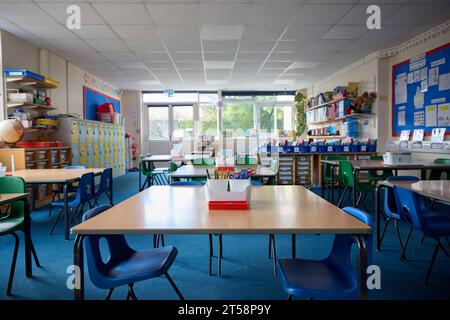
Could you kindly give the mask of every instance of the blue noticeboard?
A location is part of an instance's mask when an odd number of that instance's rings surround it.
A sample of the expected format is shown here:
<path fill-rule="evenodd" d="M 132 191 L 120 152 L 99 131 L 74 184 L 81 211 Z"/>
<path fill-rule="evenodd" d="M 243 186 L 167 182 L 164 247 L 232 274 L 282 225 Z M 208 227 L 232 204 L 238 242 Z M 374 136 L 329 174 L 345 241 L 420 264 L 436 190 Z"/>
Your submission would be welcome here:
<path fill-rule="evenodd" d="M 84 119 L 89 120 L 97 120 L 96 109 L 97 106 L 107 102 L 111 103 L 114 105 L 116 113 L 120 113 L 120 100 L 114 98 L 89 88 L 85 86 L 83 86 L 84 114 Z"/>
<path fill-rule="evenodd" d="M 424 129 L 425 135 L 430 135 L 433 128 L 446 128 L 446 134 L 450 134 L 450 43 L 447 44 L 418 56 L 393 66 L 392 75 L 392 136 L 399 136 L 402 130 Z"/>

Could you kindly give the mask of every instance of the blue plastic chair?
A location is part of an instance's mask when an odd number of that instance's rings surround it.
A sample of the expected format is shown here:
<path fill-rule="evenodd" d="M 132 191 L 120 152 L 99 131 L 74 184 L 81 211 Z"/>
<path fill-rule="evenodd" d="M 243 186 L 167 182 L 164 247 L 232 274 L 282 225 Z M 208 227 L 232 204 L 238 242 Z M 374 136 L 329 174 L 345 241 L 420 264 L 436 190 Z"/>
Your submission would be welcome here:
<path fill-rule="evenodd" d="M 52 202 L 54 202 L 57 196 L 59 202 L 61 199 L 61 195 L 63 192 L 62 186 L 60 184 L 58 189 L 54 189 L 53 192 Z M 78 186 L 77 182 L 76 184 L 69 184 L 68 187 L 68 193 L 75 193 L 77 190 Z M 71 166 L 66 166 L 62 169 L 86 169 L 86 167 L 84 166 L 70 165 Z M 50 217 L 51 215 L 51 211 L 50 209 L 49 216 Z"/>
<path fill-rule="evenodd" d="M 91 172 L 82 175 L 79 180 L 79 185 L 76 193 L 74 197 L 68 199 L 68 207 L 72 214 L 72 223 L 79 218 L 79 217 L 84 210 L 84 205 L 88 204 L 91 209 L 93 207 L 91 201 L 95 201 L 95 185 L 94 174 Z M 59 211 L 57 217 L 50 231 L 51 236 L 60 218 L 63 211 L 64 205 L 64 201 L 57 201 L 51 203 L 50 208 L 50 212 L 54 207 L 59 208 Z"/>
<path fill-rule="evenodd" d="M 95 193 L 95 205 L 99 205 L 98 201 L 100 197 L 104 194 L 106 195 L 109 200 L 111 205 L 113 205 L 112 191 L 113 189 L 113 173 L 112 168 L 107 168 L 102 171 L 102 173 L 101 178 L 98 190 Z"/>
<path fill-rule="evenodd" d="M 324 299 L 353 299 L 358 298 L 358 287 L 357 272 L 351 269 L 351 248 L 355 241 L 353 237 L 349 235 L 336 235 L 329 256 L 322 260 L 288 259 L 282 259 L 278 260 L 277 267 L 281 284 L 283 288 L 289 295 L 288 299 L 292 299 L 293 296 Z M 372 227 L 372 218 L 365 212 L 356 208 L 350 207 L 346 207 L 342 210 Z M 368 265 L 371 265 L 372 255 L 372 234 L 365 235 Z"/>
<path fill-rule="evenodd" d="M 260 181 L 255 180 L 251 180 L 251 185 L 254 186 L 258 187 L 259 186 L 263 186 L 263 183 Z"/>
<path fill-rule="evenodd" d="M 436 243 L 435 247 L 426 276 L 426 280 L 425 283 L 428 283 L 435 260 L 440 248 L 448 257 L 449 254 L 440 242 L 443 237 L 448 243 L 447 236 L 450 236 L 450 216 L 444 216 L 429 209 L 426 205 L 425 198 L 407 189 L 396 186 L 394 186 L 394 191 L 397 201 L 397 206 L 399 209 L 399 216 L 404 221 L 411 224 L 413 229 L 420 230 L 427 237 L 434 239 Z M 411 234 L 409 232 L 406 242 L 408 242 Z"/>
<path fill-rule="evenodd" d="M 380 247 L 381 249 L 381 244 L 384 238 L 389 222 L 393 220 L 398 239 L 400 245 L 400 249 L 403 253 L 403 244 L 401 236 L 398 225 L 400 219 L 398 211 L 394 192 L 393 188 L 387 187 L 384 190 L 384 210 L 386 218 L 380 240 Z M 419 178 L 412 176 L 391 176 L 386 179 L 387 182 L 404 181 L 415 182 L 419 181 Z"/>
<path fill-rule="evenodd" d="M 163 275 L 165 276 L 181 300 L 185 299 L 169 275 L 168 271 L 176 257 L 178 252 L 176 248 L 171 246 L 141 251 L 137 251 L 129 247 L 124 235 L 88 235 L 85 239 L 86 258 L 90 279 L 95 286 L 102 289 L 109 289 L 106 300 L 109 300 L 113 292 L 114 288 L 125 285 L 128 286 L 127 300 L 131 299 L 137 300 L 133 287 L 136 282 L 159 277 Z M 111 205 L 103 205 L 89 210 L 82 217 L 83 222 L 99 214 L 112 207 Z M 107 262 L 103 262 L 100 246 L 100 239 L 105 239 L 108 245 L 109 257 Z"/>

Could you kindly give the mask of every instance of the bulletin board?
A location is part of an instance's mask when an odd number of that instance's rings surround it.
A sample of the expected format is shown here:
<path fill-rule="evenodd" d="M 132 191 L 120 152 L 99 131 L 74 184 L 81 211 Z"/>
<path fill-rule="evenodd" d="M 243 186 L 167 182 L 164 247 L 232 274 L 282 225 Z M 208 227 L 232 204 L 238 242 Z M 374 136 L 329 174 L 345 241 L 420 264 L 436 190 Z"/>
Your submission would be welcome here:
<path fill-rule="evenodd" d="M 83 86 L 83 113 L 84 119 L 91 120 L 97 120 L 96 111 L 97 106 L 107 102 L 111 103 L 114 105 L 116 113 L 120 113 L 120 106 L 121 108 L 120 100 L 117 99 L 92 89 L 85 86 Z"/>
<path fill-rule="evenodd" d="M 446 135 L 450 135 L 450 43 L 447 44 L 410 59 L 402 62 L 393 66 L 392 73 L 392 136 L 400 136 L 401 130 L 407 130 L 424 129 L 424 135 L 431 135 L 432 128 L 446 128 Z"/>

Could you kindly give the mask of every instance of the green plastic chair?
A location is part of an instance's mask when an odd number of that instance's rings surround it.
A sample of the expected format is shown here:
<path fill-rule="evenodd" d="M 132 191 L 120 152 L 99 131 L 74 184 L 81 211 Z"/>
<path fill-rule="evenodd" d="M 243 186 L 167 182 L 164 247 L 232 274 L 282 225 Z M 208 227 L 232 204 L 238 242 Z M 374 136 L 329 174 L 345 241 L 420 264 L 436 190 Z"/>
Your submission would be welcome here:
<path fill-rule="evenodd" d="M 155 182 L 158 184 L 162 185 L 166 184 L 166 177 L 164 171 L 162 170 L 157 169 L 152 162 L 141 161 L 140 166 L 141 175 L 142 173 L 146 178 L 140 190 L 141 191 L 151 186 Z"/>
<path fill-rule="evenodd" d="M 341 178 L 341 184 L 344 188 L 344 191 L 341 196 L 338 202 L 337 206 L 340 207 L 347 192 L 349 192 L 354 188 L 356 188 L 357 197 L 356 206 L 357 208 L 361 204 L 365 211 L 369 211 L 363 201 L 363 195 L 365 199 L 365 197 L 369 191 L 374 193 L 375 189 L 375 185 L 370 182 L 363 182 L 359 181 L 355 183 L 353 176 L 353 166 L 350 161 L 344 160 L 339 160 L 339 166 Z"/>
<path fill-rule="evenodd" d="M 428 180 L 441 180 L 441 177 L 443 173 L 446 173 L 446 180 L 450 180 L 450 170 L 432 169 L 428 178 Z M 439 159 L 435 159 L 433 163 L 438 164 L 449 164 L 450 166 L 450 159 L 442 158 L 437 158 Z"/>
<path fill-rule="evenodd" d="M 368 173 L 368 179 L 372 181 L 381 181 L 385 180 L 390 177 L 395 175 L 391 169 L 386 169 L 388 170 L 382 170 L 381 174 L 376 170 L 369 170 Z M 383 156 L 370 156 L 369 160 L 383 160 Z"/>
<path fill-rule="evenodd" d="M 333 176 L 333 182 L 337 182 L 341 183 L 340 171 L 336 172 L 331 172 L 331 165 L 326 163 L 324 169 L 323 175 L 324 179 L 324 186 L 322 186 L 323 196 L 326 189 L 327 193 L 327 198 L 329 198 L 330 186 L 331 188 L 331 192 L 333 192 L 333 186 L 331 186 L 332 174 Z M 331 155 L 333 156 L 328 156 L 327 155 L 326 160 L 348 160 L 348 156 Z"/>
<path fill-rule="evenodd" d="M 7 288 L 7 295 L 12 296 L 12 287 L 16 263 L 19 246 L 19 238 L 16 233 L 16 231 L 25 232 L 25 225 L 24 204 L 21 200 L 10 204 L 7 216 L 0 218 L 0 237 L 8 235 L 12 235 L 15 239 L 15 243 Z M 0 177 L 0 193 L 4 194 L 17 193 L 26 193 L 26 188 L 25 181 L 20 177 Z M 41 267 L 32 241 L 30 241 L 31 248 L 34 259 L 37 266 Z"/>

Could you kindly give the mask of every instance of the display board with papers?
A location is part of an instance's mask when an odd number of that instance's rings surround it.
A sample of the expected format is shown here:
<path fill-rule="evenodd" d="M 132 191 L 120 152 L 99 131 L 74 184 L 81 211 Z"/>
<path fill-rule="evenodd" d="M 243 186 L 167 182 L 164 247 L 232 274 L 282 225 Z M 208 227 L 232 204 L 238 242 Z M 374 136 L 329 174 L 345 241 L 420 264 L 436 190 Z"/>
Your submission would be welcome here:
<path fill-rule="evenodd" d="M 450 134 L 450 43 L 410 59 L 402 62 L 393 66 L 392 75 L 392 136 L 400 136 L 402 130 L 408 130 L 423 129 L 425 135 L 431 135 L 433 128 L 446 128 L 446 134 Z"/>

